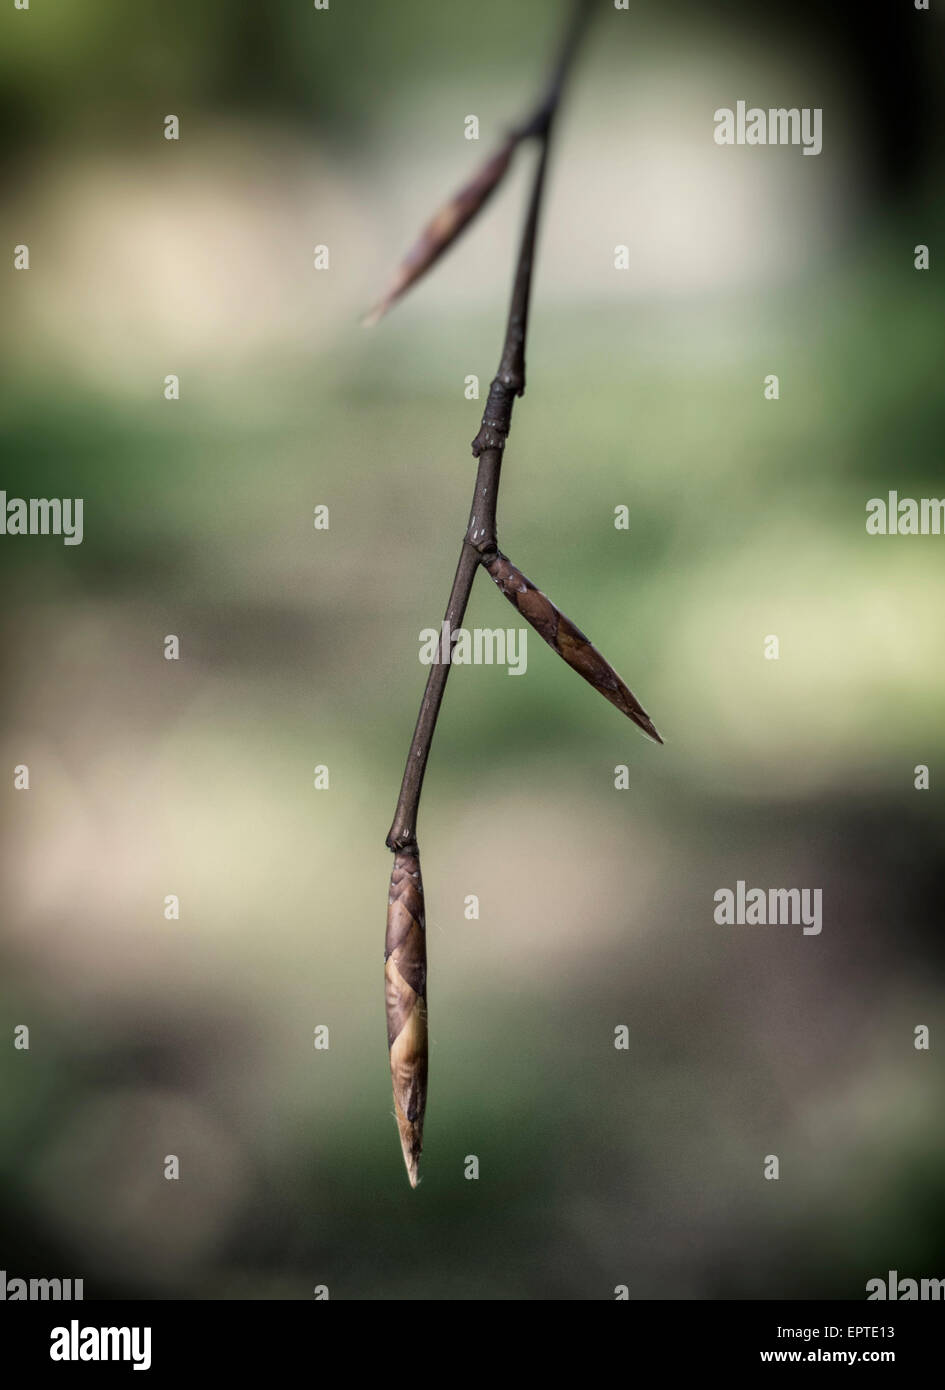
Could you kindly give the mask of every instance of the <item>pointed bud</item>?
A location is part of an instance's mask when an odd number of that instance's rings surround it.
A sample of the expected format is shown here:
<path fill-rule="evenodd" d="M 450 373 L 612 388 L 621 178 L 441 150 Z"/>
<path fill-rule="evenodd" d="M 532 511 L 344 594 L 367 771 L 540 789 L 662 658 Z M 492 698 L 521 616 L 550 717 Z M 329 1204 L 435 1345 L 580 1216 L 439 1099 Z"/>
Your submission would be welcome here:
<path fill-rule="evenodd" d="M 396 852 L 390 885 L 385 954 L 386 1005 L 390 1062 L 395 1110 L 407 1172 L 412 1188 L 417 1186 L 427 1088 L 428 1054 L 426 998 L 426 946 L 423 889 L 417 847 L 413 846 Z"/>
<path fill-rule="evenodd" d="M 385 295 L 363 320 L 366 325 L 375 325 L 416 280 L 423 275 L 449 247 L 484 205 L 507 171 L 513 152 L 521 137 L 517 133 L 510 136 L 500 148 L 430 221 L 405 257 Z"/>
<path fill-rule="evenodd" d="M 483 564 L 496 584 L 521 615 L 564 660 L 607 699 L 658 743 L 663 741 L 645 711 L 627 686 L 583 633 L 501 553 L 497 553 Z"/>

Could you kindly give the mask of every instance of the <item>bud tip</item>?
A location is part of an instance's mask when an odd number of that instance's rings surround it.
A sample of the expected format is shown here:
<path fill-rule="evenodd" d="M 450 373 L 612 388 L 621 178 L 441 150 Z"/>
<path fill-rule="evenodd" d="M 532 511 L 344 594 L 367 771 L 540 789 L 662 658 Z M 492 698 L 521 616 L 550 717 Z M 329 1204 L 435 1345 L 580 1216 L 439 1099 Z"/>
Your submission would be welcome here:
<path fill-rule="evenodd" d="M 663 745 L 664 741 L 648 716 L 644 716 L 641 718 L 636 718 L 640 728 L 659 744 Z"/>

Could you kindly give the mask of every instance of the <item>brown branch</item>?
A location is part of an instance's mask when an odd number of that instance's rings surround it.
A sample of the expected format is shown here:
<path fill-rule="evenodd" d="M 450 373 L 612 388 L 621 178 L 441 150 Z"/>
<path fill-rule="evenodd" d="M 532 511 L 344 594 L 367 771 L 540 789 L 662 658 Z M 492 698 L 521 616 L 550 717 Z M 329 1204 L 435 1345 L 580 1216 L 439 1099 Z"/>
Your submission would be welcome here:
<path fill-rule="evenodd" d="M 479 463 L 470 513 L 444 621 L 452 635 L 461 627 L 477 569 L 482 565 L 519 612 L 564 660 L 651 737 L 661 741 L 651 721 L 629 689 L 583 634 L 498 551 L 496 512 L 503 453 L 510 429 L 514 400 L 525 391 L 525 345 L 536 238 L 544 188 L 551 132 L 567 75 L 590 13 L 591 0 L 576 0 L 554 72 L 544 95 L 531 117 L 513 132 L 499 152 L 426 229 L 372 318 L 374 322 L 442 253 L 479 210 L 504 173 L 516 144 L 530 137 L 540 146 L 519 251 L 505 336 L 498 371 L 490 386 L 481 424 L 471 448 Z M 425 923 L 417 832 L 419 804 L 430 749 L 451 663 L 446 659 L 431 666 L 408 756 L 394 817 L 386 842 L 395 855 L 389 898 L 385 962 L 388 1039 L 396 1116 L 410 1184 L 416 1187 L 422 1143 L 428 1068 Z"/>
<path fill-rule="evenodd" d="M 479 562 L 497 550 L 496 511 L 502 454 L 509 431 L 514 398 L 525 393 L 525 341 L 535 244 L 553 120 L 561 98 L 566 76 L 590 13 L 590 0 L 576 0 L 551 81 L 533 114 L 517 129 L 521 138 L 532 137 L 540 141 L 540 154 L 534 175 L 528 211 L 520 245 L 505 338 L 498 371 L 490 386 L 479 432 L 472 444 L 472 453 L 479 461 L 470 515 L 444 619 L 451 634 L 461 626 Z M 422 784 L 436 722 L 450 668 L 450 662 L 432 664 L 408 756 L 396 810 L 386 843 L 393 852 L 416 845 L 416 827 Z"/>

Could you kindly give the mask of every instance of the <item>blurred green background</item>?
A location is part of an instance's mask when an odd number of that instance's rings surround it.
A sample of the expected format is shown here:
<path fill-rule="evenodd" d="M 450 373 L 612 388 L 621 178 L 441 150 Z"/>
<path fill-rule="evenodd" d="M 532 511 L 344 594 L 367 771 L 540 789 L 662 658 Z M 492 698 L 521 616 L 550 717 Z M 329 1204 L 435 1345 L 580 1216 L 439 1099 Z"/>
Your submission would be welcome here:
<path fill-rule="evenodd" d="M 358 325 L 424 221 L 534 99 L 556 42 L 559 7 L 533 0 L 272 3 L 51 0 L 0 17 L 5 255 L 0 436 L 8 496 L 83 496 L 86 539 L 2 538 L 4 818 L 0 1081 L 0 1263 L 11 1275 L 85 1277 L 87 1297 L 308 1298 L 323 1283 L 334 1298 L 607 1299 L 623 1283 L 635 1298 L 864 1297 L 868 1277 L 945 1275 L 945 1119 L 942 1102 L 943 537 L 867 537 L 864 506 L 872 496 L 942 497 L 942 17 L 902 7 L 869 25 L 808 4 L 600 7 L 559 124 L 535 285 L 526 397 L 517 407 L 499 501 L 502 549 L 601 647 L 653 716 L 667 746 L 653 747 L 532 635 L 524 678 L 485 665 L 453 671 L 429 767 L 420 821 L 430 960 L 431 1078 L 421 1188 L 408 1189 L 391 1111 L 382 982 L 390 820 L 423 683 L 417 633 L 440 622 L 467 513 L 480 402 L 464 399 L 468 374 L 486 390 L 498 357 L 530 151 L 464 240 L 377 330 Z M 824 153 L 715 146 L 713 112 L 737 102 L 824 108 Z M 713 893 L 737 881 L 823 888 L 824 929 L 716 927 Z M 480 575 L 466 625 L 519 625 L 498 592 Z M 12 766 L 30 765 L 31 790 L 13 791 Z M 30 245 L 30 271 L 12 270 L 12 246 Z M 180 635 L 182 660 L 163 660 L 164 634 Z M 913 269 L 915 244 L 931 246 L 932 270 Z M 480 116 L 479 145 L 462 138 L 467 114 Z M 330 247 L 330 271 L 312 269 L 314 245 Z M 314 765 L 329 765 L 330 791 L 313 790 Z M 762 1179 L 765 1155 L 780 1156 L 780 1181 Z M 162 138 L 166 114 L 180 116 L 180 142 Z M 181 400 L 163 399 L 166 374 L 180 375 Z M 181 1181 L 163 1179 L 168 1153 L 180 1155 Z M 931 1027 L 931 1051 L 914 1050 L 916 1025 Z M 766 635 L 780 636 L 781 660 L 763 660 Z M 180 895 L 180 922 L 163 919 L 168 893 Z M 630 271 L 614 270 L 615 245 L 630 246 Z M 630 766 L 630 791 L 614 790 L 615 765 Z M 931 789 L 914 790 L 915 765 L 931 767 Z M 780 376 L 781 400 L 763 399 L 767 374 Z M 330 507 L 330 531 L 313 530 L 317 504 Z"/>

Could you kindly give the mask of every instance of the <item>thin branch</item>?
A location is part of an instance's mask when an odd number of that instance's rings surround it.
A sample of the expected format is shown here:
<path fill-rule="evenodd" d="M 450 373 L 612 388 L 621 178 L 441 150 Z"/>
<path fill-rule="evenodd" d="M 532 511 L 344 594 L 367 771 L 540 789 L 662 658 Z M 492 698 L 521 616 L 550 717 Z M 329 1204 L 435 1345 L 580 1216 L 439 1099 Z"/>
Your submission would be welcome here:
<path fill-rule="evenodd" d="M 416 825 L 423 780 L 438 715 L 451 663 L 438 661 L 431 666 L 409 752 L 393 822 L 386 840 L 387 846 L 394 851 L 416 848 Z M 455 632 L 461 625 L 480 558 L 479 553 L 468 541 L 464 540 L 444 620 L 450 632 Z"/>
<path fill-rule="evenodd" d="M 470 513 L 444 620 L 447 632 L 454 635 L 461 627 L 477 570 L 482 565 L 512 605 L 568 664 L 651 737 L 661 742 L 655 727 L 630 690 L 581 631 L 498 550 L 496 514 L 501 467 L 515 399 L 525 391 L 525 346 L 536 239 L 545 183 L 551 132 L 570 67 L 589 16 L 592 0 L 577 0 L 550 82 L 534 113 L 510 135 L 505 146 L 427 228 L 402 266 L 395 283 L 372 316 L 374 321 L 431 266 L 482 206 L 506 170 L 512 151 L 521 140 L 536 139 L 539 150 L 518 256 L 504 341 L 497 374 L 491 382 L 480 428 L 471 446 L 478 465 Z M 435 728 L 451 665 L 451 651 L 431 666 L 408 756 L 395 814 L 386 842 L 395 855 L 389 895 L 385 957 L 386 1004 L 391 1073 L 396 1117 L 409 1181 L 416 1187 L 422 1146 L 428 1069 L 426 929 L 417 830 L 420 796 Z"/>
<path fill-rule="evenodd" d="M 461 627 L 478 565 L 497 551 L 496 514 L 502 455 L 510 428 L 513 402 L 525 389 L 525 344 L 536 236 L 544 186 L 552 124 L 562 96 L 565 80 L 591 9 L 589 0 L 576 1 L 551 81 L 533 114 L 518 129 L 521 138 L 532 137 L 540 142 L 540 153 L 533 179 L 529 207 L 520 245 L 505 337 L 498 371 L 490 386 L 479 432 L 471 446 L 479 462 L 468 524 L 444 619 L 451 634 Z M 431 666 L 408 756 L 395 814 L 386 842 L 392 851 L 415 847 L 419 802 L 432 739 L 451 664 L 441 661 Z"/>

